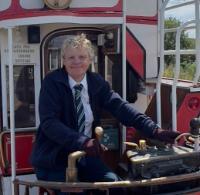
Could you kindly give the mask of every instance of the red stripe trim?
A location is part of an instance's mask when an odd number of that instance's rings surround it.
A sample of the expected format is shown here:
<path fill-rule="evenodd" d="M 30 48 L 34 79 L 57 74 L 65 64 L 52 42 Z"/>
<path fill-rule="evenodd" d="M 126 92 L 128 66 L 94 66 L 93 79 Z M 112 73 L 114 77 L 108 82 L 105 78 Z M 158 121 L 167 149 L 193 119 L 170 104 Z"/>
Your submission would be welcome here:
<path fill-rule="evenodd" d="M 96 12 L 86 12 L 88 13 L 81 12 L 80 14 L 80 12 L 61 10 L 45 10 L 41 11 L 35 10 L 25 10 L 21 11 L 14 11 L 16 12 L 11 11 L 7 11 L 0 13 L 0 21 L 9 19 L 26 18 L 31 17 L 48 16 L 69 16 L 86 17 L 121 17 L 122 15 L 123 14 L 119 12 L 114 13 Z"/>
<path fill-rule="evenodd" d="M 126 33 L 126 57 L 131 66 L 138 74 L 141 78 L 144 78 L 145 76 L 144 65 L 145 67 L 145 52 L 141 45 L 139 43 L 133 35 L 132 36 L 128 30 Z"/>
<path fill-rule="evenodd" d="M 128 23 L 144 24 L 155 25 L 159 24 L 158 23 L 158 20 L 157 15 L 155 16 L 127 16 L 126 21 Z"/>

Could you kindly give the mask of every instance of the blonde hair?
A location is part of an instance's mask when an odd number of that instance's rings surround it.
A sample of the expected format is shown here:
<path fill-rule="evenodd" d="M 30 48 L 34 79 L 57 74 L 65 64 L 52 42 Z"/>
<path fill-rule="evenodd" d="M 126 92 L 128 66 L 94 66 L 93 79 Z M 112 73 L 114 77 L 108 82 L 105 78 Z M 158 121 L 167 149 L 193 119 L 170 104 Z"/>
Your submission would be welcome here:
<path fill-rule="evenodd" d="M 82 34 L 72 37 L 70 37 L 64 40 L 61 51 L 62 53 L 62 57 L 64 57 L 65 50 L 68 48 L 83 48 L 87 49 L 89 56 L 91 59 L 92 61 L 94 58 L 94 51 L 91 41 L 87 39 L 85 34 L 82 33 Z"/>

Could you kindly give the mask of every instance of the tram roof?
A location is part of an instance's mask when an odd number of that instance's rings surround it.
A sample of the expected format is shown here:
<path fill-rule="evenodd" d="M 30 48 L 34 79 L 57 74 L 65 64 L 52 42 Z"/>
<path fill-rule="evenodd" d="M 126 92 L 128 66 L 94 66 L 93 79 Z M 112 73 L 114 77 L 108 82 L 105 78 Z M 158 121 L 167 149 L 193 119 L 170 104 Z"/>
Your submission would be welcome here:
<path fill-rule="evenodd" d="M 63 15 L 44 15 L 46 16 L 29 17 L 11 18 L 3 20 L 0 21 L 0 28 L 7 28 L 17 26 L 31 25 L 38 24 L 62 23 L 64 24 L 68 23 L 81 24 L 122 24 L 123 22 L 123 18 L 121 17 L 115 17 L 111 16 L 105 19 L 105 17 L 100 17 L 96 16 L 95 19 L 92 17 L 81 16 Z"/>
<path fill-rule="evenodd" d="M 122 0 L 103 0 L 99 2 L 88 0 L 81 0 L 81 3 L 77 0 L 70 1 L 70 7 L 66 9 L 52 9 L 45 5 L 45 1 L 19 0 L 2 0 L 0 4 L 1 4 L 0 9 L 0 27 L 4 28 L 16 26 L 37 24 L 60 23 L 72 23 L 83 24 L 87 23 L 90 24 L 94 23 L 96 24 L 100 23 L 103 24 L 119 24 L 123 22 L 122 17 Z"/>

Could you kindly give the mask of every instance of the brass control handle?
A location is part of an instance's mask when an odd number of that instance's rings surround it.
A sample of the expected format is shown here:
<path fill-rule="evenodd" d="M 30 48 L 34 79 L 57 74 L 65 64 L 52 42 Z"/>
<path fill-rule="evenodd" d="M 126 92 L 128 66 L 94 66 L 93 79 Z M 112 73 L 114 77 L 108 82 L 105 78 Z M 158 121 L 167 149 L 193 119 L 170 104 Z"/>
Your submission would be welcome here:
<path fill-rule="evenodd" d="M 85 155 L 87 154 L 83 151 L 76 151 L 74 152 L 69 154 L 68 159 L 68 166 L 66 170 L 66 182 L 76 182 L 77 180 L 77 174 L 78 176 L 76 164 L 77 160 L 84 156 Z"/>
<path fill-rule="evenodd" d="M 124 142 L 124 144 L 127 144 L 125 145 L 130 146 L 136 148 L 138 150 L 146 150 L 147 149 L 146 140 L 139 140 L 139 145 L 133 142 Z"/>
<path fill-rule="evenodd" d="M 96 139 L 100 142 L 103 136 L 103 134 L 104 132 L 102 127 L 99 126 L 95 128 L 95 133 Z"/>
<path fill-rule="evenodd" d="M 142 151 L 147 150 L 147 147 L 146 140 L 141 139 L 140 141 L 139 139 L 139 144 L 140 150 L 144 150 Z"/>
<path fill-rule="evenodd" d="M 101 144 L 101 140 L 103 137 L 103 135 L 104 131 L 102 127 L 99 126 L 95 128 L 95 134 L 96 138 L 99 142 L 101 146 L 101 150 L 104 152 L 109 150 L 108 149 L 104 144 Z"/>
<path fill-rule="evenodd" d="M 124 142 L 124 144 L 126 144 L 128 146 L 135 147 L 136 149 L 140 149 L 139 148 L 138 144 L 137 144 L 133 142 Z"/>

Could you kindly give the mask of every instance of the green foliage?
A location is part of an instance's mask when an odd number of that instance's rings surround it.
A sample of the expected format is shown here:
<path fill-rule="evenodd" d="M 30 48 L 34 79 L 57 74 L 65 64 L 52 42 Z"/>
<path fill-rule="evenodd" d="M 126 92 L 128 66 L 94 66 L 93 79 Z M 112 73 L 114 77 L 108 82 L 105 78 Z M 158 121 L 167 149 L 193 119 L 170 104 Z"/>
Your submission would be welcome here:
<path fill-rule="evenodd" d="M 174 76 L 173 69 L 173 65 L 169 65 L 165 70 L 163 75 L 164 77 L 173 78 Z"/>
<path fill-rule="evenodd" d="M 196 65 L 194 64 L 195 60 L 195 55 L 181 55 L 181 60 L 180 75 L 180 79 L 192 80 L 196 69 Z M 189 37 L 188 33 L 187 33 L 184 31 L 183 31 L 180 38 L 180 48 L 183 49 L 194 49 L 195 47 L 195 40 Z M 175 56 L 173 55 L 169 55 L 165 56 L 165 64 L 166 68 L 164 74 L 164 76 L 169 77 L 173 77 L 173 67 L 175 63 Z M 175 50 L 176 36 L 176 32 L 167 32 L 169 33 L 165 33 L 165 50 Z M 181 24 L 181 22 L 175 18 L 170 18 L 166 20 L 165 21 L 165 28 L 167 29 L 176 28 L 180 26 Z"/>
<path fill-rule="evenodd" d="M 188 33 L 187 33 L 184 31 L 183 31 L 180 38 L 181 48 L 182 49 L 190 49 L 195 48 L 195 40 L 189 37 Z M 165 33 L 165 50 L 170 50 L 175 49 L 175 42 L 176 36 L 176 32 L 168 32 L 170 33 Z M 182 23 L 175 18 L 171 18 L 171 16 L 169 19 L 165 20 L 165 28 L 167 29 L 176 28 L 180 26 L 181 24 Z"/>
<path fill-rule="evenodd" d="M 193 80 L 195 72 L 196 72 L 196 65 L 194 64 L 190 64 L 186 63 L 184 67 L 182 63 L 181 65 L 180 76 L 179 78 L 181 79 L 188 80 Z"/>
<path fill-rule="evenodd" d="M 180 72 L 179 79 L 188 80 L 193 80 L 196 70 L 196 66 L 193 62 L 193 64 L 187 64 L 183 63 L 182 65 L 181 63 Z M 165 70 L 163 76 L 166 77 L 172 78 L 174 77 L 174 73 L 173 71 L 174 67 L 173 65 L 169 65 Z"/>

